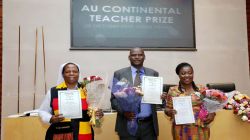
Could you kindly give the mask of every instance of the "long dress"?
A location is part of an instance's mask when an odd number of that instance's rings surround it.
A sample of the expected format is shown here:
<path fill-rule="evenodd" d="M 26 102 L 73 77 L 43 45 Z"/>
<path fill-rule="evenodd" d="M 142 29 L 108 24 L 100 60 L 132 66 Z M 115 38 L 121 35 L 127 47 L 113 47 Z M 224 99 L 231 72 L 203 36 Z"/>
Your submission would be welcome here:
<path fill-rule="evenodd" d="M 201 109 L 202 101 L 201 97 L 196 94 L 200 94 L 196 92 L 189 93 L 185 92 L 186 91 L 182 92 L 178 89 L 178 86 L 174 86 L 169 89 L 167 96 L 167 102 L 166 106 L 171 109 L 173 108 L 172 99 L 172 97 L 187 96 L 191 96 L 192 101 L 192 105 L 195 119 L 195 123 L 192 124 L 176 125 L 173 118 L 172 131 L 173 139 L 176 140 L 209 140 L 210 134 L 210 130 L 209 126 L 204 124 L 200 118 L 198 117 L 200 109 Z M 198 85 L 199 91 L 206 89 L 205 88 L 199 85 L 199 87 Z"/>

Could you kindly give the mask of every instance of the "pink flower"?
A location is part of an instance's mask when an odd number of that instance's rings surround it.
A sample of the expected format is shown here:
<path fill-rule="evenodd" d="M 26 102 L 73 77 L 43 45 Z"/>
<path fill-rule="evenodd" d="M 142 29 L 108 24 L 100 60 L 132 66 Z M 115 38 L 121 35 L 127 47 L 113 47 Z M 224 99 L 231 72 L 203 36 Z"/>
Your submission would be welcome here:
<path fill-rule="evenodd" d="M 237 91 L 235 91 L 235 93 L 232 99 L 233 101 L 228 102 L 226 108 L 224 109 L 232 109 L 228 106 L 233 106 L 233 113 L 239 115 L 242 121 L 246 121 L 250 123 L 250 98 L 248 96 Z"/>

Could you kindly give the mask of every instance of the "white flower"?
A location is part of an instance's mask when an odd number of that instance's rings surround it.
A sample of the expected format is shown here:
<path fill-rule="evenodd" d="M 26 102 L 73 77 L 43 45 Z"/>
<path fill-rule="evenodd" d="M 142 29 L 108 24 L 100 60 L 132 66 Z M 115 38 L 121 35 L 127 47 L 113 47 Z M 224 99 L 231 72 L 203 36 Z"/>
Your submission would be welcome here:
<path fill-rule="evenodd" d="M 240 110 L 238 111 L 238 115 L 240 115 L 244 112 L 241 110 Z"/>
<path fill-rule="evenodd" d="M 116 85 L 123 86 L 127 84 L 127 83 L 123 81 L 120 81 L 116 83 Z"/>
<path fill-rule="evenodd" d="M 245 109 L 247 110 L 245 111 L 250 112 L 250 108 L 249 107 Z"/>
<path fill-rule="evenodd" d="M 232 100 L 228 100 L 230 101 L 227 103 L 232 104 L 235 102 L 234 99 L 230 99 Z"/>
<path fill-rule="evenodd" d="M 241 110 L 245 110 L 245 107 L 243 106 L 240 107 Z"/>
<path fill-rule="evenodd" d="M 241 119 L 244 121 L 247 121 L 248 119 L 248 117 L 244 115 L 243 115 Z"/>
<path fill-rule="evenodd" d="M 195 92 L 194 94 L 199 97 L 200 97 L 201 93 L 199 92 Z"/>
<path fill-rule="evenodd" d="M 248 104 L 248 101 L 244 101 L 243 104 L 244 106 Z"/>
<path fill-rule="evenodd" d="M 232 105 L 227 105 L 229 106 L 226 108 L 231 109 L 234 107 Z"/>

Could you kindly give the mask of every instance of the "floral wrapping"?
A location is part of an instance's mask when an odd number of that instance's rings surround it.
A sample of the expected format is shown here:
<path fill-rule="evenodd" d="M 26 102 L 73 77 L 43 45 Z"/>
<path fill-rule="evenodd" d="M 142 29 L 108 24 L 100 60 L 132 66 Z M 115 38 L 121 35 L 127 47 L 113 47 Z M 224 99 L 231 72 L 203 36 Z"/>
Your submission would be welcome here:
<path fill-rule="evenodd" d="M 102 123 L 102 119 L 96 116 L 96 111 L 100 109 L 104 109 L 103 110 L 107 109 L 105 104 L 104 106 L 103 103 L 106 100 L 103 98 L 107 97 L 105 96 L 107 89 L 107 88 L 102 78 L 98 76 L 91 76 L 83 79 L 83 86 L 85 86 L 87 90 L 87 95 L 86 99 L 88 104 L 88 115 L 91 117 L 89 122 L 92 126 L 96 127 L 100 127 Z"/>
<path fill-rule="evenodd" d="M 124 79 L 123 79 L 115 83 L 114 91 L 112 91 L 113 95 L 115 96 L 117 101 L 123 112 L 133 112 L 137 115 L 139 113 L 139 109 L 142 97 L 141 98 L 142 94 L 138 88 L 136 88 L 129 86 L 129 84 L 128 80 Z M 129 134 L 134 135 L 136 134 L 138 126 L 136 119 L 134 119 L 130 121 L 127 121 L 127 129 Z"/>
<path fill-rule="evenodd" d="M 201 118 L 203 120 L 207 117 L 208 113 L 212 113 L 216 112 L 224 107 L 227 103 L 233 96 L 234 93 L 230 92 L 231 93 L 225 93 L 219 90 L 213 89 L 208 89 L 201 92 L 202 100 L 203 104 L 199 113 L 199 118 Z"/>

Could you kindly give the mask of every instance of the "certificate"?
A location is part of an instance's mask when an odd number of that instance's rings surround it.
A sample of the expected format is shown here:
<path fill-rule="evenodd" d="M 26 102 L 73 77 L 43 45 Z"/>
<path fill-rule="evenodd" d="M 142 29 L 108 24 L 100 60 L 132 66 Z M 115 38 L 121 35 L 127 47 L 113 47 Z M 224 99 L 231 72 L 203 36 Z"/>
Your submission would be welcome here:
<path fill-rule="evenodd" d="M 142 91 L 144 95 L 143 95 L 142 99 L 142 103 L 158 104 L 162 104 L 161 96 L 163 88 L 163 78 L 161 77 L 144 76 L 143 76 L 142 79 Z"/>
<path fill-rule="evenodd" d="M 195 123 L 195 121 L 193 111 L 192 105 L 191 96 L 182 96 L 180 97 L 173 97 L 173 107 L 177 112 L 177 114 L 175 116 L 175 122 L 177 125 L 180 124 L 186 124 Z"/>
<path fill-rule="evenodd" d="M 58 100 L 59 114 L 61 114 L 66 118 L 82 118 L 82 107 L 80 91 L 78 90 L 60 90 L 62 91 L 58 91 Z"/>

